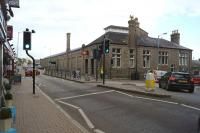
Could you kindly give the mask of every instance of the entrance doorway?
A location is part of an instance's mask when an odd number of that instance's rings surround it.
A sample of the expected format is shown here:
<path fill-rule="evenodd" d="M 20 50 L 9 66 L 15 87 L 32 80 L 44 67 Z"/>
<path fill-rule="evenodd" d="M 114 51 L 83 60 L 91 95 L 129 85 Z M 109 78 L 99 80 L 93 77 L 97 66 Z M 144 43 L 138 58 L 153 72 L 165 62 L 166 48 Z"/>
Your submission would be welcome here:
<path fill-rule="evenodd" d="M 88 71 L 88 59 L 85 59 L 85 72 L 87 75 Z"/>
<path fill-rule="evenodd" d="M 94 59 L 91 59 L 91 75 L 94 75 Z"/>

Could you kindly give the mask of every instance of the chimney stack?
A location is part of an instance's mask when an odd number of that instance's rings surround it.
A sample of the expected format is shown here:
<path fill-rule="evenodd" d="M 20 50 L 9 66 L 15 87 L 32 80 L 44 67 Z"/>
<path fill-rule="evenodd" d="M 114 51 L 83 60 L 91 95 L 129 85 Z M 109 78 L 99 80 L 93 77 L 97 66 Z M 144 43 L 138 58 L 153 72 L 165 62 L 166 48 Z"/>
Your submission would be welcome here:
<path fill-rule="evenodd" d="M 128 43 L 128 46 L 133 48 L 136 47 L 136 39 L 138 35 L 139 24 L 137 16 L 135 19 L 134 17 L 130 15 L 130 20 L 128 21 L 129 27 Z"/>
<path fill-rule="evenodd" d="M 180 45 L 180 32 L 179 34 L 178 30 L 174 30 L 173 32 L 172 30 L 171 38 L 171 42 L 173 42 L 179 45 Z"/>
<path fill-rule="evenodd" d="M 67 33 L 67 47 L 66 52 L 69 53 L 70 51 L 70 37 L 71 33 Z"/>

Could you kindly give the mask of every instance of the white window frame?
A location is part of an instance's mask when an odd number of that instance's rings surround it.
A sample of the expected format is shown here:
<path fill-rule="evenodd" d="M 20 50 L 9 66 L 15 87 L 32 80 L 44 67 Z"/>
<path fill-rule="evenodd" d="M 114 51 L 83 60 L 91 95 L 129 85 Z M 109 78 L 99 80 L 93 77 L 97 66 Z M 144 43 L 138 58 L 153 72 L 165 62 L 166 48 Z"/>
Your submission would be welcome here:
<path fill-rule="evenodd" d="M 170 68 L 171 72 L 174 72 L 175 70 L 175 64 L 171 64 Z"/>
<path fill-rule="evenodd" d="M 159 65 L 168 65 L 168 52 L 166 51 L 159 51 Z"/>
<path fill-rule="evenodd" d="M 188 64 L 188 53 L 179 53 L 179 66 L 187 66 Z"/>
<path fill-rule="evenodd" d="M 129 52 L 129 64 L 130 68 L 135 68 L 135 58 L 134 49 L 130 49 Z"/>
<path fill-rule="evenodd" d="M 112 68 L 121 68 L 121 49 L 119 48 L 112 48 L 112 57 L 113 63 Z M 118 66 L 118 59 L 120 62 Z"/>
<path fill-rule="evenodd" d="M 143 68 L 150 68 L 150 50 L 143 50 Z"/>

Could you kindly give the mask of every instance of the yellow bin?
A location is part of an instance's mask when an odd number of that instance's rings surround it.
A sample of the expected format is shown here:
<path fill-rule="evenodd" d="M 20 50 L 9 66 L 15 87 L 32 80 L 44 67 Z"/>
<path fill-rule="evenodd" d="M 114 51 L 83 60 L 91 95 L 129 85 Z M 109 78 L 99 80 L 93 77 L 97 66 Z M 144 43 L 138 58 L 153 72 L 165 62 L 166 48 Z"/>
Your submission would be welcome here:
<path fill-rule="evenodd" d="M 147 73 L 145 82 L 146 84 L 146 90 L 155 90 L 155 81 L 154 74 L 152 73 Z"/>

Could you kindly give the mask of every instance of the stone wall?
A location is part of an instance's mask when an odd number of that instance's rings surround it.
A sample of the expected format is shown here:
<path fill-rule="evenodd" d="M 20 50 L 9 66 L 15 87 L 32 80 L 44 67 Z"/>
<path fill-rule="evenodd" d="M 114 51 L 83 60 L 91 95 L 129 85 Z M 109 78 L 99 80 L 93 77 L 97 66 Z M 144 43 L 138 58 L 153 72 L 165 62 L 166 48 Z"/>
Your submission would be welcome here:
<path fill-rule="evenodd" d="M 94 76 L 95 77 L 97 71 L 99 76 L 100 74 L 100 68 L 102 65 L 102 60 L 98 60 L 94 59 L 93 70 L 94 74 L 92 74 L 91 61 L 93 58 L 92 51 L 95 47 L 96 46 L 92 46 L 85 49 L 89 51 L 89 55 L 84 55 L 86 56 L 81 55 L 81 50 L 74 52 L 70 53 L 68 58 L 67 57 L 65 54 L 58 56 L 51 57 L 50 61 L 55 61 L 59 64 L 55 65 L 52 64 L 48 65 L 49 59 L 50 58 L 46 58 L 42 60 L 41 59 L 41 63 L 45 68 L 49 68 L 54 69 L 70 71 L 75 70 L 80 70 L 83 75 L 85 72 L 85 60 L 88 59 L 88 75 Z M 107 78 L 131 78 L 131 73 L 135 72 L 135 68 L 130 68 L 129 65 L 129 50 L 130 50 L 127 45 L 121 45 L 111 44 L 110 47 L 110 51 L 107 55 L 106 53 L 105 68 L 105 73 Z M 141 46 L 137 48 L 137 70 L 139 73 L 140 79 L 144 79 L 144 73 L 148 70 L 155 70 L 157 69 L 158 57 L 158 49 L 155 47 L 143 47 Z M 159 65 L 159 70 L 170 71 L 171 64 L 175 64 L 175 71 L 179 71 L 181 67 L 186 67 L 189 71 L 191 67 L 192 55 L 191 51 L 187 50 L 171 49 L 163 48 L 159 48 L 159 51 L 164 51 L 168 52 L 168 65 Z M 121 67 L 117 68 L 113 68 L 111 65 L 112 52 L 112 48 L 120 48 L 121 50 Z M 180 67 L 179 64 L 179 51 L 188 53 L 189 57 L 188 56 L 188 61 L 189 65 Z M 150 68 L 144 68 L 143 65 L 143 50 L 149 50 L 150 52 Z M 67 60 L 69 58 L 69 68 L 66 68 Z M 98 64 L 97 69 L 96 67 L 96 63 Z"/>

